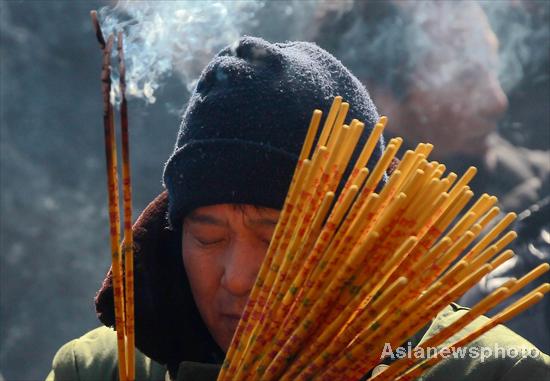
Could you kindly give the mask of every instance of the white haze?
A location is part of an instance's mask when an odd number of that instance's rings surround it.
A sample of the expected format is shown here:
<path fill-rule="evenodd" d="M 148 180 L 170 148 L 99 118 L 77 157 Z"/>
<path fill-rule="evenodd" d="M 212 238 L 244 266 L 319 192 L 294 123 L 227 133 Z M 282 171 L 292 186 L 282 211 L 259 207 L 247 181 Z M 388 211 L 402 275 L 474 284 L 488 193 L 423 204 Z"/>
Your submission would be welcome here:
<path fill-rule="evenodd" d="M 155 92 L 159 87 L 162 80 L 172 73 L 177 73 L 190 90 L 205 64 L 218 50 L 236 40 L 242 33 L 243 26 L 251 24 L 254 13 L 264 4 L 260 1 L 244 2 L 208 1 L 126 1 L 120 1 L 113 7 L 109 6 L 101 9 L 99 15 L 104 35 L 123 31 L 127 72 L 127 92 L 129 96 L 141 98 L 152 104 L 156 101 Z M 118 79 L 113 75 L 113 92 L 118 96 Z"/>
<path fill-rule="evenodd" d="M 348 0 L 337 2 L 292 0 L 275 2 L 263 1 L 139 1 L 121 0 L 114 6 L 108 6 L 100 9 L 100 19 L 105 35 L 122 30 L 124 34 L 127 65 L 127 96 L 141 98 L 150 104 L 156 101 L 155 93 L 169 75 L 176 74 L 191 92 L 203 67 L 219 49 L 235 41 L 242 35 L 254 33 L 267 38 L 315 40 L 319 21 L 329 11 L 337 18 L 353 6 L 353 0 Z M 535 30 L 528 15 L 519 18 L 512 16 L 515 3 L 506 1 L 492 2 L 479 2 L 491 18 L 493 27 L 500 32 L 499 51 L 499 77 L 506 92 L 510 91 L 522 79 L 524 63 L 530 60 L 543 60 L 543 55 L 548 53 L 544 46 L 528 45 L 527 41 L 540 41 L 548 47 L 549 26 L 545 25 Z M 445 25 L 474 31 L 481 25 L 467 22 L 467 13 L 472 10 L 471 4 L 465 3 L 461 10 L 464 22 L 456 20 L 456 12 L 440 12 L 447 5 L 443 2 L 419 2 L 411 5 L 415 10 L 409 15 L 416 26 L 433 18 L 437 11 L 437 26 L 450 41 L 442 45 L 442 34 L 436 35 L 437 41 L 432 41 L 433 37 L 420 31 L 416 39 L 408 42 L 410 64 L 419 59 L 418 55 L 430 50 L 430 46 L 437 46 L 440 55 L 445 55 L 445 46 L 452 50 L 454 46 L 452 31 L 445 30 Z M 361 30 L 353 27 L 341 36 L 347 48 L 339 54 L 353 71 L 356 64 L 359 71 L 364 70 L 360 63 L 350 58 L 354 51 L 362 50 L 368 54 L 378 54 L 382 45 L 386 55 L 392 63 L 392 34 L 400 35 L 394 28 L 388 26 L 378 38 L 367 43 L 361 37 Z M 449 55 L 462 58 L 449 60 L 444 67 L 440 67 L 423 80 L 432 83 L 447 84 L 450 78 L 473 64 L 490 65 L 484 45 L 474 43 L 460 49 L 460 53 L 450 50 Z M 118 99 L 118 79 L 114 75 L 112 99 Z M 382 76 L 391 76 L 391 69 Z"/>

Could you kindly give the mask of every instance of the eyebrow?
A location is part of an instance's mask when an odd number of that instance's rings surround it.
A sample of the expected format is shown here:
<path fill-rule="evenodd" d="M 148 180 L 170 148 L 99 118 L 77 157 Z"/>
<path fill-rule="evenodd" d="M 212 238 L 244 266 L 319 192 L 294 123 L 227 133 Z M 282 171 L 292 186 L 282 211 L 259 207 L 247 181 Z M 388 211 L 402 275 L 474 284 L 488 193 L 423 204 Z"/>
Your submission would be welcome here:
<path fill-rule="evenodd" d="M 257 226 L 266 226 L 271 227 L 276 225 L 278 221 L 278 218 L 261 217 L 263 218 L 251 219 L 247 219 L 247 221 L 246 221 L 248 225 Z"/>
<path fill-rule="evenodd" d="M 224 227 L 228 226 L 227 221 L 220 219 L 210 215 L 205 214 L 191 213 L 186 218 L 189 222 L 208 225 L 212 225 Z"/>
<path fill-rule="evenodd" d="M 190 222 L 199 224 L 219 226 L 222 227 L 227 227 L 228 225 L 227 221 L 215 217 L 211 215 L 206 214 L 194 213 L 190 213 L 186 219 Z M 246 218 L 246 224 L 253 226 L 272 227 L 276 225 L 278 221 L 278 217 L 273 218 L 267 217 L 262 217 L 258 218 Z"/>

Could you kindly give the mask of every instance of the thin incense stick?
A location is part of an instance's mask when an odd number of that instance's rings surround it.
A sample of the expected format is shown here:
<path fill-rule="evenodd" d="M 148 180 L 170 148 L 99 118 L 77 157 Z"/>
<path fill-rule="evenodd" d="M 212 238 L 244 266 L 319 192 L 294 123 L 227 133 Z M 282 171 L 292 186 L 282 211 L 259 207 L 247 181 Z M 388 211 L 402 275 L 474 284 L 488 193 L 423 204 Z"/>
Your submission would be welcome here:
<path fill-rule="evenodd" d="M 97 16 L 97 11 L 91 11 L 91 17 L 98 41 L 103 52 L 103 58 L 101 78 L 102 78 L 103 112 L 107 176 L 110 232 L 112 263 L 115 321 L 115 326 L 117 334 L 117 345 L 119 364 L 119 377 L 121 381 L 127 381 L 127 357 L 124 303 L 124 290 L 120 246 L 120 217 L 117 170 L 117 160 L 113 108 L 110 101 L 111 83 L 111 72 L 110 61 L 114 40 L 114 35 L 110 35 L 107 41 L 105 41 Z"/>
<path fill-rule="evenodd" d="M 474 340 L 496 326 L 510 319 L 541 300 L 543 296 L 550 288 L 550 284 L 545 284 L 523 297 L 504 310 L 499 314 L 492 318 L 486 323 L 479 328 L 470 333 L 461 339 L 446 348 L 448 349 L 460 347 Z M 399 381 L 413 380 L 430 368 L 434 366 L 443 359 L 440 351 L 433 357 L 420 363 L 396 379 Z"/>
<path fill-rule="evenodd" d="M 123 201 L 124 217 L 124 233 L 123 250 L 124 254 L 125 304 L 125 320 L 127 371 L 127 376 L 129 381 L 135 381 L 135 352 L 134 348 L 135 344 L 134 307 L 134 271 L 133 248 L 132 215 L 131 169 L 130 162 L 127 102 L 125 94 L 126 88 L 125 76 L 126 70 L 125 65 L 123 45 L 123 34 L 119 31 L 118 38 L 119 79 L 121 99 L 120 108 L 121 135 L 122 157 Z"/>

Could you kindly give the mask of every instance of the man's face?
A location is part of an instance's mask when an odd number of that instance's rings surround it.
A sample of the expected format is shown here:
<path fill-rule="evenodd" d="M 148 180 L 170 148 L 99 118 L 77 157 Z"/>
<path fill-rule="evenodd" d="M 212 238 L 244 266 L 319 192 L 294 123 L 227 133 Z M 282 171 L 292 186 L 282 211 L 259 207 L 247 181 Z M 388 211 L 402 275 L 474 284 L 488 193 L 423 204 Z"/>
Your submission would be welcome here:
<path fill-rule="evenodd" d="M 422 36 L 425 48 L 411 77 L 408 95 L 400 107 L 401 114 L 398 127 L 393 123 L 390 114 L 390 130 L 397 128 L 396 133 L 405 137 L 410 144 L 421 142 L 429 142 L 435 144 L 434 157 L 442 157 L 458 153 L 481 158 L 486 152 L 486 137 L 497 128 L 497 122 L 507 108 L 507 99 L 498 79 L 498 41 L 479 5 L 470 2 L 459 8 L 459 12 L 452 12 L 448 7 L 453 7 L 453 3 L 430 3 L 422 24 Z"/>
<path fill-rule="evenodd" d="M 197 208 L 184 218 L 182 244 L 182 257 L 194 298 L 202 318 L 213 337 L 223 350 L 227 351 L 267 250 L 280 213 L 278 210 L 247 205 L 220 204 Z"/>

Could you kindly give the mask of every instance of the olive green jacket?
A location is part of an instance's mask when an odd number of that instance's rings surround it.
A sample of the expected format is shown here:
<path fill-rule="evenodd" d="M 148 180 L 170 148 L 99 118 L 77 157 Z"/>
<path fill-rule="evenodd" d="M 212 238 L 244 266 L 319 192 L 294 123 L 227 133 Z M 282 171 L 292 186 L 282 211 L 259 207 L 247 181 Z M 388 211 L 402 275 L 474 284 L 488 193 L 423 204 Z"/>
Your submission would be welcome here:
<path fill-rule="evenodd" d="M 498 326 L 471 343 L 466 349 L 472 349 L 473 356 L 466 356 L 462 358 L 451 356 L 441 362 L 422 376 L 421 381 L 539 381 L 550 380 L 550 357 L 536 349 L 532 344 L 504 326 Z M 46 381 L 99 381 L 118 381 L 116 338 L 115 332 L 107 327 L 102 327 L 89 332 L 83 336 L 64 345 L 58 352 L 53 361 L 52 369 Z M 219 366 L 214 365 L 184 362 L 179 367 L 177 381 L 215 381 Z M 151 360 L 138 351 L 136 355 L 136 381 L 162 381 L 169 380 L 165 367 Z M 439 313 L 420 340 L 422 342 L 464 314 L 468 309 L 452 304 Z M 509 354 L 529 350 L 530 356 L 505 356 L 504 352 L 489 354 L 482 361 L 480 349 L 485 348 L 493 349 L 495 345 L 508 350 Z M 482 317 L 478 319 L 454 337 L 452 341 L 481 325 L 487 319 Z M 392 352 L 397 354 L 396 348 L 392 348 Z M 378 370 L 383 369 L 384 365 L 379 365 Z"/>

